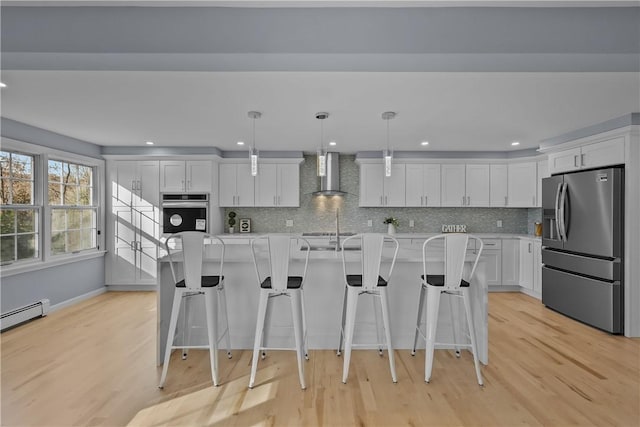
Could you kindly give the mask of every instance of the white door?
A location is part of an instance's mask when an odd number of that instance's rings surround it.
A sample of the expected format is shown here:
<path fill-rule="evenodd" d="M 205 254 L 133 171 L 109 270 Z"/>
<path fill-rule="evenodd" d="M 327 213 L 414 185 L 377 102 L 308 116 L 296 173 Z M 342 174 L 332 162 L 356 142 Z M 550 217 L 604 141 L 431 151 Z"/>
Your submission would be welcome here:
<path fill-rule="evenodd" d="M 207 160 L 189 160 L 185 162 L 186 180 L 186 191 L 193 192 L 211 193 L 212 187 L 212 162 Z"/>
<path fill-rule="evenodd" d="M 299 164 L 280 164 L 278 167 L 278 206 L 287 207 L 299 207 L 300 201 Z"/>
<path fill-rule="evenodd" d="M 490 167 L 490 207 L 507 207 L 508 187 L 508 181 L 507 164 L 492 164 Z"/>
<path fill-rule="evenodd" d="M 384 165 L 375 163 L 377 164 L 360 164 L 360 186 L 359 205 L 365 207 L 374 207 L 383 206 L 384 202 L 383 198 L 384 184 Z"/>
<path fill-rule="evenodd" d="M 430 207 L 437 207 L 441 206 L 441 168 L 439 164 L 424 164 L 424 181 L 423 185 L 424 193 L 424 205 Z"/>
<path fill-rule="evenodd" d="M 441 205 L 444 207 L 454 207 L 466 205 L 465 182 L 465 164 L 442 164 L 441 169 L 442 198 Z"/>
<path fill-rule="evenodd" d="M 536 207 L 542 207 L 542 179 L 546 178 L 550 176 L 549 171 L 548 164 L 548 160 L 537 161 L 537 179 L 536 202 Z"/>
<path fill-rule="evenodd" d="M 517 286 L 519 283 L 519 266 L 520 262 L 519 259 L 520 241 L 517 239 L 502 239 L 502 286 Z"/>
<path fill-rule="evenodd" d="M 258 179 L 255 180 L 255 206 L 270 207 L 277 206 L 277 169 L 278 165 L 274 164 L 258 163 Z"/>
<path fill-rule="evenodd" d="M 185 162 L 181 160 L 176 161 L 160 161 L 160 188 L 162 192 L 182 192 L 186 190 L 185 167 Z"/>
<path fill-rule="evenodd" d="M 406 200 L 405 205 L 408 207 L 416 207 L 425 206 L 425 200 L 424 202 L 425 192 L 424 185 L 426 181 L 424 177 L 426 165 L 418 164 L 407 164 L 405 171 L 406 182 L 405 186 L 406 192 Z"/>
<path fill-rule="evenodd" d="M 236 205 L 236 182 L 237 164 L 229 164 L 223 163 L 219 165 L 219 183 L 218 181 L 219 189 L 219 205 L 222 207 L 230 207 Z"/>
<path fill-rule="evenodd" d="M 508 201 L 509 207 L 536 207 L 537 177 L 537 162 L 528 162 L 524 163 L 508 164 Z"/>
<path fill-rule="evenodd" d="M 533 290 L 533 242 L 529 240 L 520 240 L 520 275 L 520 286 L 529 290 Z"/>
<path fill-rule="evenodd" d="M 405 165 L 393 163 L 391 169 L 391 177 L 384 177 L 384 202 L 385 206 L 401 207 L 405 207 Z"/>
<path fill-rule="evenodd" d="M 243 207 L 250 207 L 254 206 L 254 195 L 255 181 L 261 178 L 259 176 L 255 177 L 251 175 L 250 163 L 241 163 L 236 165 L 237 167 L 236 182 L 236 205 Z"/>
<path fill-rule="evenodd" d="M 484 207 L 488 207 L 490 203 L 490 166 L 485 164 L 468 164 L 466 167 L 466 192 L 467 202 L 466 206 Z"/>

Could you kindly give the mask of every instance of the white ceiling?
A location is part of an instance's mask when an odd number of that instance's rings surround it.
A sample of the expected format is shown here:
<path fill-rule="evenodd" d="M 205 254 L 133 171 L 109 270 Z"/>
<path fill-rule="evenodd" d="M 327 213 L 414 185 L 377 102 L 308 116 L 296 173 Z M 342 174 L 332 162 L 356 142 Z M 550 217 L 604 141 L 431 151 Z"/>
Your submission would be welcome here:
<path fill-rule="evenodd" d="M 249 110 L 258 110 L 264 114 L 256 123 L 256 146 L 262 150 L 291 150 L 314 151 L 320 143 L 320 124 L 313 114 L 326 110 L 331 116 L 323 122 L 326 141 L 337 141 L 336 151 L 352 152 L 382 149 L 386 143 L 386 122 L 381 119 L 381 112 L 392 110 L 399 114 L 389 123 L 391 145 L 394 150 L 425 150 L 419 142 L 429 140 L 427 151 L 500 151 L 538 147 L 540 140 L 639 110 L 640 74 L 634 72 L 580 73 L 539 73 L 363 72 L 180 72 L 136 71 L 31 71 L 3 70 L 2 79 L 8 86 L 2 90 L 2 116 L 100 145 L 138 146 L 151 139 L 158 146 L 214 146 L 224 150 L 238 150 L 237 141 L 252 142 L 252 121 L 246 116 Z M 509 143 L 516 140 L 522 143 L 514 149 Z"/>

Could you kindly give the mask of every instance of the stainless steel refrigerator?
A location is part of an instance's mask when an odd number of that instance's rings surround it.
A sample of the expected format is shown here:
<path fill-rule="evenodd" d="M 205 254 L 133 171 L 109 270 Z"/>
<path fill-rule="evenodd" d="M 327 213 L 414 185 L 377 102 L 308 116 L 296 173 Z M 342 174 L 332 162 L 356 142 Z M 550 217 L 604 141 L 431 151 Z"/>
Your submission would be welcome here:
<path fill-rule="evenodd" d="M 576 172 L 553 176 L 542 180 L 543 217 L 542 256 L 543 265 L 542 278 L 542 302 L 548 307 L 580 321 L 612 333 L 623 333 L 624 261 L 624 167 L 614 167 L 605 169 Z"/>

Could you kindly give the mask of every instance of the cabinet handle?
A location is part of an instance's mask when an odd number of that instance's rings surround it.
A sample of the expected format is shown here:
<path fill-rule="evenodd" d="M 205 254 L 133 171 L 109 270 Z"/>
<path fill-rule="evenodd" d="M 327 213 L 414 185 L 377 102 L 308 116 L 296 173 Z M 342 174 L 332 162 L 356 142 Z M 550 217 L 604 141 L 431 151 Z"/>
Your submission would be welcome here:
<path fill-rule="evenodd" d="M 238 195 L 235 197 L 237 198 L 236 201 L 237 199 L 236 205 L 238 205 L 239 207 L 240 201 L 240 196 Z"/>
<path fill-rule="evenodd" d="M 273 205 L 276 205 L 276 196 L 273 196 Z"/>
<path fill-rule="evenodd" d="M 576 167 L 580 167 L 579 162 L 579 157 L 580 156 L 576 155 L 574 157 L 574 166 Z"/>
<path fill-rule="evenodd" d="M 470 196 L 467 196 L 467 205 L 470 206 Z"/>
<path fill-rule="evenodd" d="M 389 205 L 388 204 L 388 200 L 387 196 L 384 196 L 385 202 L 385 206 Z"/>
<path fill-rule="evenodd" d="M 424 205 L 427 206 L 428 206 L 428 197 L 426 194 L 424 197 Z"/>
<path fill-rule="evenodd" d="M 187 189 L 191 189 L 191 181 L 189 180 L 187 180 Z"/>
<path fill-rule="evenodd" d="M 279 206 L 281 203 L 281 196 L 277 196 L 277 201 Z"/>
<path fill-rule="evenodd" d="M 383 196 L 380 196 L 380 205 L 383 206 Z"/>
<path fill-rule="evenodd" d="M 581 166 L 585 166 L 585 154 L 581 154 Z"/>
<path fill-rule="evenodd" d="M 532 244 L 530 243 L 528 243 L 528 252 L 531 253 L 532 251 Z"/>
<path fill-rule="evenodd" d="M 185 182 L 183 179 L 181 182 L 182 189 L 185 190 Z"/>
<path fill-rule="evenodd" d="M 504 201 L 506 207 L 508 204 L 508 196 L 505 196 L 505 203 Z"/>
<path fill-rule="evenodd" d="M 462 196 L 462 206 L 466 205 L 465 204 L 465 196 Z"/>
<path fill-rule="evenodd" d="M 421 196 L 421 201 L 420 205 L 423 206 L 424 205 L 423 200 L 423 198 L 425 197 Z"/>
<path fill-rule="evenodd" d="M 136 250 L 135 245 L 135 241 L 131 241 L 130 243 L 130 247 L 132 251 L 135 251 Z"/>

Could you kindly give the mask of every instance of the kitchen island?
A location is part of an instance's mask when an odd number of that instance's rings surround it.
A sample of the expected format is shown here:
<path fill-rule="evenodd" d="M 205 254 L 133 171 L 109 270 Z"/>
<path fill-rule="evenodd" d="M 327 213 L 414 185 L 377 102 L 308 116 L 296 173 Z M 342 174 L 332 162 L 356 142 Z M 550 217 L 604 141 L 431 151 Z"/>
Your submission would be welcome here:
<path fill-rule="evenodd" d="M 338 345 L 344 288 L 342 253 L 335 251 L 311 251 L 306 279 L 304 286 L 309 349 L 336 349 Z M 259 291 L 249 243 L 257 235 L 223 235 L 226 248 L 224 271 L 232 349 L 252 349 L 254 338 Z M 422 269 L 422 242 L 424 237 L 399 238 L 400 249 L 388 290 L 389 294 L 392 340 L 394 349 L 410 351 L 413 343 Z M 487 286 L 484 263 L 480 259 L 472 284 L 472 309 L 478 342 L 479 358 L 482 363 L 488 364 L 488 343 Z M 158 294 L 158 363 L 162 365 L 174 290 L 174 286 L 167 257 L 162 257 L 158 264 L 159 289 Z M 293 341 L 291 329 L 291 312 L 288 299 L 278 298 L 274 303 L 268 346 L 291 346 Z M 376 331 L 373 322 L 373 304 L 363 297 L 359 300 L 354 343 L 375 343 Z M 451 318 L 449 312 L 449 304 L 443 300 L 440 305 L 437 342 L 452 342 Z M 428 258 L 429 274 L 443 274 L 443 253 L 429 253 Z M 204 322 L 204 303 L 202 298 L 191 298 L 192 319 L 193 323 Z M 192 343 L 206 343 L 206 328 L 192 329 Z M 461 302 L 454 301 L 454 309 L 459 315 L 464 316 Z M 470 251 L 464 268 L 470 268 L 475 257 Z M 180 343 L 182 321 L 178 321 L 176 343 Z M 304 252 L 298 249 L 295 255 L 303 265 Z M 424 348 L 424 339 L 419 339 L 418 348 Z M 306 245 L 301 239 L 298 247 Z M 173 260 L 180 259 L 178 253 Z"/>

